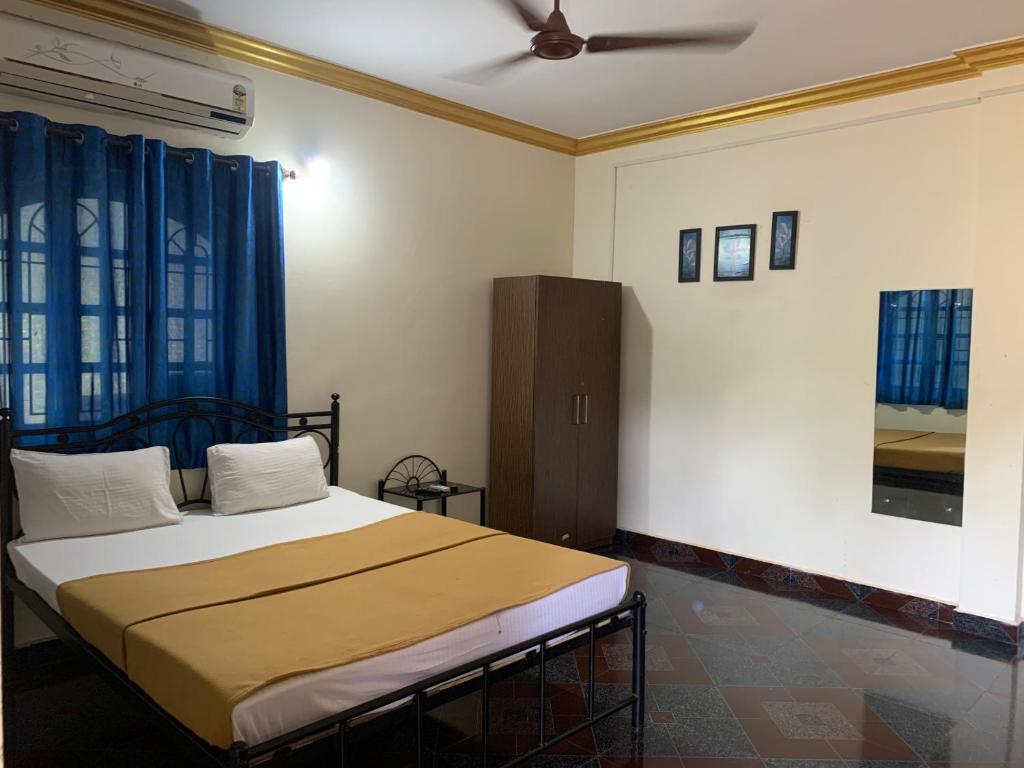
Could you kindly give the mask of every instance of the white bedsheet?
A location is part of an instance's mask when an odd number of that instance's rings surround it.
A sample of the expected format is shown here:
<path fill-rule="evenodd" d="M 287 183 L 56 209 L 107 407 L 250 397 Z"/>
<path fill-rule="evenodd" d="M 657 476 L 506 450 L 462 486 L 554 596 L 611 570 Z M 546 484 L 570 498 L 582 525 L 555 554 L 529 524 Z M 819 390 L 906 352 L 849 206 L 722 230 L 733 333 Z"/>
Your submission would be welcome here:
<path fill-rule="evenodd" d="M 510 609 L 398 651 L 310 674 L 294 677 L 259 690 L 236 706 L 232 716 L 235 738 L 254 745 L 431 676 L 615 606 L 622 600 L 629 584 L 626 566 L 588 579 L 532 603 Z M 18 578 L 59 611 L 55 594 L 60 583 L 92 575 L 173 565 L 220 557 L 272 544 L 349 530 L 408 512 L 404 509 L 332 486 L 329 498 L 288 508 L 218 518 L 206 512 L 191 512 L 183 524 L 108 535 L 27 543 L 10 542 L 9 550 Z"/>

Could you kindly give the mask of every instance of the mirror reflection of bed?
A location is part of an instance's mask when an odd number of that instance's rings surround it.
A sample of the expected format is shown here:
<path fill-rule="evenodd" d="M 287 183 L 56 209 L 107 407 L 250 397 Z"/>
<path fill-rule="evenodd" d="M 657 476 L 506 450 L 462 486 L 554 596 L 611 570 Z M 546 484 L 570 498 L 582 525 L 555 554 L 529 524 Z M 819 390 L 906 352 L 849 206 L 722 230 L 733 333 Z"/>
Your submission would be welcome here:
<path fill-rule="evenodd" d="M 964 461 L 966 444 L 972 290 L 928 290 L 888 291 L 880 294 L 874 444 L 872 512 L 929 522 L 961 526 L 963 514 Z"/>

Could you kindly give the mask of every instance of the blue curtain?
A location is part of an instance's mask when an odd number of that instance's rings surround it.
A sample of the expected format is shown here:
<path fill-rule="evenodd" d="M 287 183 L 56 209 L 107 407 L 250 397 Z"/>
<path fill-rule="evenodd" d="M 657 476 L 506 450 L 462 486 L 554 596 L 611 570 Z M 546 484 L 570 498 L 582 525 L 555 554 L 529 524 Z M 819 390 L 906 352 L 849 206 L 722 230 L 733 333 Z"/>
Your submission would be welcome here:
<path fill-rule="evenodd" d="M 154 401 L 189 395 L 210 395 L 235 399 L 276 412 L 286 411 L 286 387 L 281 177 L 277 163 L 258 164 L 249 157 L 218 158 L 205 149 L 174 150 L 143 136 L 111 137 L 98 127 L 55 125 L 32 113 L 0 113 L 18 126 L 0 127 L 0 297 L 2 304 L 2 398 L 12 409 L 15 428 L 96 424 Z M 180 466 L 201 466 L 211 435 L 193 426 L 175 448 Z"/>
<path fill-rule="evenodd" d="M 941 406 L 948 409 L 963 409 L 967 408 L 972 302 L 972 289 L 881 292 L 880 300 L 876 397 L 878 403 Z"/>

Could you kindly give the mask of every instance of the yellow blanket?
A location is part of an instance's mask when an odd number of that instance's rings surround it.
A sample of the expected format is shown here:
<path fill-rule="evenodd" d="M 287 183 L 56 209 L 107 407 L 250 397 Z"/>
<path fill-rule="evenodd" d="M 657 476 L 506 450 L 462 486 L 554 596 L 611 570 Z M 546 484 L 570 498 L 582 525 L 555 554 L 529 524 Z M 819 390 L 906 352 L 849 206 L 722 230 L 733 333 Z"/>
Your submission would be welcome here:
<path fill-rule="evenodd" d="M 909 433 L 909 437 L 878 443 L 877 436 L 874 457 L 874 464 L 881 467 L 956 474 L 963 474 L 965 463 L 965 435 L 961 433 L 921 432 Z"/>
<path fill-rule="evenodd" d="M 533 601 L 592 576 L 625 566 L 619 561 L 532 541 L 425 513 L 412 513 L 345 533 L 288 543 L 201 563 L 92 577 L 61 585 L 58 595 L 63 614 L 81 635 L 102 650 L 166 710 L 211 744 L 226 748 L 233 740 L 231 713 L 235 705 L 258 689 L 290 677 L 338 666 L 403 648 L 501 611 Z"/>
<path fill-rule="evenodd" d="M 501 533 L 454 519 L 441 524 L 435 515 L 420 513 L 404 515 L 342 533 L 278 544 L 230 556 L 185 565 L 99 575 L 60 584 L 56 595 L 62 615 L 83 637 L 124 670 L 125 666 L 124 629 L 141 622 L 195 608 L 237 601 L 327 581 Z"/>

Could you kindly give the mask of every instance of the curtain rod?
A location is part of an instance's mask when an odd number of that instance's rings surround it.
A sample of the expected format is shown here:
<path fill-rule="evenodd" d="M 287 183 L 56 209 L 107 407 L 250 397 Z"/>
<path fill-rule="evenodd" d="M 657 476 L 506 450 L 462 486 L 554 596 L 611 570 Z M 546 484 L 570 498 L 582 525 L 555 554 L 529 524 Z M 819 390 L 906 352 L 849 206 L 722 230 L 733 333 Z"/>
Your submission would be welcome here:
<path fill-rule="evenodd" d="M 73 139 L 79 144 L 84 141 L 84 134 L 80 131 L 69 130 L 47 125 L 45 129 L 47 136 L 56 136 Z M 185 159 L 186 163 L 191 164 L 194 160 L 194 154 L 188 151 L 171 148 L 165 150 L 167 155 Z M 109 147 L 127 148 L 130 152 L 132 145 L 130 141 L 109 136 L 104 139 Z M 17 131 L 21 127 L 16 119 L 12 118 L 0 117 L 0 126 L 5 126 L 12 131 Z M 237 170 L 238 164 L 235 160 L 213 157 L 213 163 L 227 165 L 233 170 Z M 283 178 L 296 179 L 296 173 L 281 166 Z M 263 162 L 254 162 L 255 168 L 269 173 L 269 168 Z"/>

